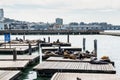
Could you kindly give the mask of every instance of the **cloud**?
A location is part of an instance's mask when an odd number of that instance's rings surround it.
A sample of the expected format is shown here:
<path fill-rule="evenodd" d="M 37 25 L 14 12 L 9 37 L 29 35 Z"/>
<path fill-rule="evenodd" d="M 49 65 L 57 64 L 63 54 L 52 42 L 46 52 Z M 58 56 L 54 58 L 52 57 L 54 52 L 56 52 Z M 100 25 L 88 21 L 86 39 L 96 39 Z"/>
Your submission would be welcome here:
<path fill-rule="evenodd" d="M 107 17 L 110 17 L 114 19 L 113 23 L 114 22 L 115 24 L 115 18 L 118 18 L 120 13 L 120 0 L 0 0 L 0 8 L 4 8 L 6 18 L 7 17 L 14 18 L 20 20 L 37 21 L 46 21 L 44 22 L 50 21 L 54 21 L 55 18 L 58 17 L 64 18 L 65 20 L 72 21 L 83 20 L 88 21 L 92 20 L 90 21 L 100 20 L 98 19 L 109 21 Z M 94 17 L 93 19 L 91 18 Z M 104 19 L 101 19 L 102 18 Z"/>
<path fill-rule="evenodd" d="M 42 8 L 49 7 L 53 6 L 53 8 L 59 8 L 61 7 L 63 9 L 105 9 L 107 8 L 120 9 L 120 0 L 1 0 L 0 3 L 0 5 L 5 6 L 10 6 L 21 5 L 25 6 L 24 5 L 28 6 L 32 5 L 31 6 L 33 5 L 33 8 L 36 4 L 39 8 L 39 6 L 42 7 L 40 6 L 44 7 Z"/>

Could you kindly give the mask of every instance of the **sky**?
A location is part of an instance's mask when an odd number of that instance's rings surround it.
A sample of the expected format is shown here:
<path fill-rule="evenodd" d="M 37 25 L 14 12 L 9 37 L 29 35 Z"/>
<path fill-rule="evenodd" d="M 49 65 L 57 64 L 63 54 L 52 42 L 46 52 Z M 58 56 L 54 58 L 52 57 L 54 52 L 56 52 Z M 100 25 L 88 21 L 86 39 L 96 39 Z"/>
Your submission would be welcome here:
<path fill-rule="evenodd" d="M 4 15 L 5 17 L 14 19 L 18 20 L 34 22 L 47 22 L 51 23 L 55 22 L 55 18 L 63 18 L 64 24 L 67 24 L 71 22 L 87 22 L 85 23 L 94 22 L 106 22 L 110 24 L 119 25 L 120 25 L 120 0 L 0 0 L 0 8 L 3 8 L 4 10 Z"/>

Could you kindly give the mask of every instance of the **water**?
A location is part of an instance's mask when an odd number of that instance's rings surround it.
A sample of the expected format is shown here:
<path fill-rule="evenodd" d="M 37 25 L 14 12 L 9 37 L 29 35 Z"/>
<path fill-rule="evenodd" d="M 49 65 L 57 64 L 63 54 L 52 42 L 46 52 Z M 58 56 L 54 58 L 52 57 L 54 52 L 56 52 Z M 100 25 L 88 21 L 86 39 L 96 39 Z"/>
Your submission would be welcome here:
<path fill-rule="evenodd" d="M 99 35 L 70 35 L 70 43 L 72 43 L 72 47 L 81 47 L 82 49 L 82 42 L 83 38 L 86 38 L 86 50 L 92 51 L 94 48 L 93 40 L 96 39 L 97 39 L 98 45 L 98 56 L 99 58 L 105 55 L 105 56 L 109 56 L 111 60 L 113 60 L 115 63 L 115 67 L 118 75 L 120 75 L 120 37 L 116 36 Z M 67 35 L 26 35 L 26 39 L 32 40 L 36 39 L 40 39 L 43 40 L 43 38 L 46 38 L 46 42 L 48 39 L 49 36 L 51 38 L 51 42 L 56 41 L 58 39 L 63 42 L 67 42 Z M 47 78 L 43 78 L 37 77 L 36 72 L 34 71 L 31 70 L 33 69 L 29 69 L 28 71 L 27 69 L 27 75 L 24 76 L 24 80 L 33 80 L 33 77 L 36 80 L 48 80 Z M 24 38 L 23 37 L 22 35 L 13 35 L 12 34 L 11 39 L 15 39 L 16 37 L 20 38 Z M 1 37 L 0 40 L 4 40 L 4 36 L 0 36 Z M 34 55 L 39 54 L 37 53 L 39 52 L 35 52 L 35 53 L 32 54 Z"/>

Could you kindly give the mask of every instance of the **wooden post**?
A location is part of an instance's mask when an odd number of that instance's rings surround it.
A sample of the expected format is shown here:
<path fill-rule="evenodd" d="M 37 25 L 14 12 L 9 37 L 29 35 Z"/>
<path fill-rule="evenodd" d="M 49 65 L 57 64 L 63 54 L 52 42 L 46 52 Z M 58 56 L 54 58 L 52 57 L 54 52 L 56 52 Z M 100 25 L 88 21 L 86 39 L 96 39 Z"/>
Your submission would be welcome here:
<path fill-rule="evenodd" d="M 62 46 L 58 45 L 59 48 L 58 49 L 59 52 L 61 52 L 61 47 Z"/>
<path fill-rule="evenodd" d="M 48 43 L 50 43 L 50 37 L 48 37 Z"/>
<path fill-rule="evenodd" d="M 32 50 L 30 42 L 29 45 L 29 55 L 32 55 Z"/>
<path fill-rule="evenodd" d="M 15 47 L 13 50 L 13 61 L 17 60 L 17 53 Z"/>
<path fill-rule="evenodd" d="M 94 43 L 94 45 L 95 57 L 97 57 L 97 40 L 95 38 Z"/>
<path fill-rule="evenodd" d="M 83 51 L 85 51 L 85 46 L 86 48 L 85 44 L 86 42 L 86 38 L 83 38 Z"/>
<path fill-rule="evenodd" d="M 47 39 L 43 38 L 43 41 L 46 42 L 46 40 Z"/>
<path fill-rule="evenodd" d="M 67 36 L 67 43 L 69 43 L 69 33 Z"/>

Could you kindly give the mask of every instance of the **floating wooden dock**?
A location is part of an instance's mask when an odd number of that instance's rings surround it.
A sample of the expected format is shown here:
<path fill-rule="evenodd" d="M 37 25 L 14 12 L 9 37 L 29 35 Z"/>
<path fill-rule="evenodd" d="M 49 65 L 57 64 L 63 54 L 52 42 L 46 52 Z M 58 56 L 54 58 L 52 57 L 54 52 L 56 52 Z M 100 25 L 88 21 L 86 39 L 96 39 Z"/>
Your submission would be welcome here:
<path fill-rule="evenodd" d="M 40 64 L 38 64 L 38 65 L 34 67 L 34 71 L 35 69 L 39 74 L 43 75 L 41 74 L 50 74 L 51 75 L 56 72 L 69 72 L 84 73 L 104 73 L 115 74 L 116 72 L 116 71 L 112 64 L 111 63 L 107 64 L 93 64 L 89 63 L 85 62 L 87 63 L 83 62 L 46 62 L 48 61 L 44 62 Z"/>
<path fill-rule="evenodd" d="M 13 61 L 13 55 L 0 55 L 0 70 L 21 70 L 25 69 L 27 65 L 33 64 L 38 62 L 39 60 L 39 56 L 37 55 L 17 55 L 17 60 Z"/>
<path fill-rule="evenodd" d="M 17 55 L 17 61 L 26 61 L 24 60 L 32 61 L 40 57 L 38 56 L 40 55 Z M 13 55 L 0 55 L 0 61 L 13 61 Z"/>
<path fill-rule="evenodd" d="M 118 75 L 114 74 L 96 74 L 90 73 L 92 74 L 80 73 L 55 73 L 51 79 L 52 80 L 120 80 L 120 77 Z"/>
<path fill-rule="evenodd" d="M 60 57 L 50 57 L 45 61 L 50 61 L 63 62 L 90 62 L 90 58 L 78 59 L 71 59 Z"/>
<path fill-rule="evenodd" d="M 23 69 L 28 65 L 29 61 L 0 61 L 0 70 L 22 70 Z"/>
<path fill-rule="evenodd" d="M 6 46 L 1 46 L 0 49 L 0 53 L 11 54 L 13 53 L 13 49 L 16 49 L 18 55 L 19 54 L 24 54 L 29 52 L 29 47 L 27 46 L 9 46 L 11 45 L 8 46 L 4 47 Z M 39 46 L 32 46 L 31 49 L 32 52 L 36 51 L 38 47 Z"/>
<path fill-rule="evenodd" d="M 41 43 L 41 47 L 51 47 L 56 45 L 56 46 L 60 45 L 58 46 L 66 46 L 67 47 L 72 45 L 69 43 Z"/>
<path fill-rule="evenodd" d="M 60 48 L 66 50 L 71 51 L 82 51 L 82 48 L 74 47 L 62 47 Z M 42 48 L 42 52 L 49 51 L 57 51 L 58 49 L 58 47 L 54 46 L 56 47 L 44 47 Z"/>
<path fill-rule="evenodd" d="M 19 76 L 20 72 L 21 71 L 6 71 L 0 70 L 0 80 L 17 80 L 15 79 Z"/>

